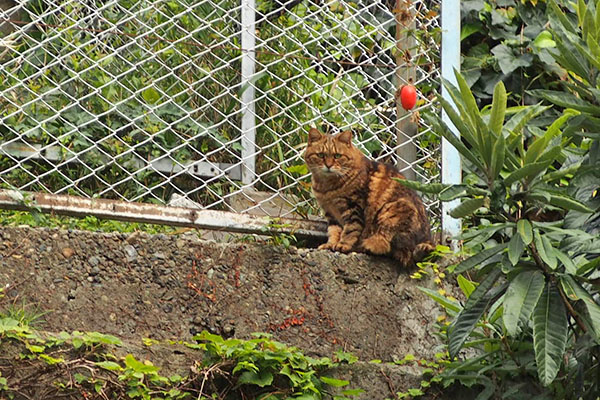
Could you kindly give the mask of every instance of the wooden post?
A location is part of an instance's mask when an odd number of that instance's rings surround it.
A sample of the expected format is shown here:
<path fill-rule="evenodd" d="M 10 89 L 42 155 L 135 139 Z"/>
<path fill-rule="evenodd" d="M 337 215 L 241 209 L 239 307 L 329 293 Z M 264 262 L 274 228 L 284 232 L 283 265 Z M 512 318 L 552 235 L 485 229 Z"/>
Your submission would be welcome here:
<path fill-rule="evenodd" d="M 410 8 L 411 4 L 409 0 L 396 0 L 396 6 L 394 12 L 396 19 L 396 69 L 395 76 L 397 92 L 395 96 L 397 115 L 396 129 L 397 145 L 399 146 L 396 153 L 399 158 L 397 166 L 402 173 L 409 179 L 413 180 L 417 177 L 412 167 L 417 159 L 416 148 L 416 144 L 412 141 L 417 132 L 417 125 L 412 121 L 411 112 L 403 109 L 400 99 L 400 91 L 403 85 L 414 83 L 415 77 L 415 69 L 412 63 L 412 52 L 414 51 L 416 42 L 412 33 L 416 28 L 414 12 Z"/>

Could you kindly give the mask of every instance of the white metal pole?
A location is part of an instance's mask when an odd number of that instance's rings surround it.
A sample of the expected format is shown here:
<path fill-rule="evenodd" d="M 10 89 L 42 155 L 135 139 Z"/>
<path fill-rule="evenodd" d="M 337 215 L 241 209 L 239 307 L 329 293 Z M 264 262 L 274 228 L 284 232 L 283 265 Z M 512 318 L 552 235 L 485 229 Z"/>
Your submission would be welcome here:
<path fill-rule="evenodd" d="M 441 61 L 441 73 L 443 78 L 456 85 L 456 80 L 454 74 L 454 70 L 460 70 L 460 0 L 442 0 L 441 15 L 442 30 Z M 442 183 L 451 184 L 457 184 L 461 183 L 461 160 L 458 152 L 446 139 L 442 138 L 442 165 L 441 169 L 442 177 Z M 450 210 L 456 207 L 460 202 L 458 199 L 453 201 L 442 203 L 442 221 L 441 219 L 443 240 L 449 239 L 460 233 L 461 229 L 461 220 L 453 218 L 448 214 Z M 442 118 L 456 136 L 460 136 L 459 132 L 449 119 L 445 112 L 443 112 Z M 442 94 L 443 98 L 452 103 L 452 101 L 447 90 L 442 87 Z"/>
<path fill-rule="evenodd" d="M 255 143 L 256 133 L 255 108 L 255 90 L 251 82 L 251 80 L 255 72 L 255 0 L 241 0 L 241 45 L 242 49 L 241 70 L 241 87 L 243 91 L 241 95 L 241 131 L 242 135 L 241 139 L 242 151 L 242 182 L 246 185 L 251 185 L 255 179 L 255 163 L 256 147 Z"/>

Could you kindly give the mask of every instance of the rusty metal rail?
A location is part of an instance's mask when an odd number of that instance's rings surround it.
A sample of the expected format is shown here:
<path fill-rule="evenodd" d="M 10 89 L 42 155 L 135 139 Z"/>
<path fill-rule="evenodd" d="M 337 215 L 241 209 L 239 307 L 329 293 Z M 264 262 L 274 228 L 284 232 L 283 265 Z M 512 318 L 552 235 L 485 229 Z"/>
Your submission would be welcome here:
<path fill-rule="evenodd" d="M 103 199 L 90 199 L 66 195 L 57 195 L 42 193 L 23 192 L 11 190 L 0 190 L 0 208 L 29 211 L 34 211 L 79 217 L 91 215 L 101 218 L 135 222 L 170 225 L 222 231 L 237 233 L 246 233 L 268 235 L 281 233 L 292 234 L 299 238 L 320 239 L 326 238 L 326 222 L 316 221 L 258 216 L 221 211 L 209 210 L 197 210 L 179 207 L 166 206 L 144 203 L 132 203 Z"/>

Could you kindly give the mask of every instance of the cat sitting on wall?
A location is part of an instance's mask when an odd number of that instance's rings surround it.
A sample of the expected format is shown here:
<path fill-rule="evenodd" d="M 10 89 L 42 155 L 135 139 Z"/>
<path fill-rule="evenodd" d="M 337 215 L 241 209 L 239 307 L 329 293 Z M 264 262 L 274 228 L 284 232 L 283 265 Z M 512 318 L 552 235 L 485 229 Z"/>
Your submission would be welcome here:
<path fill-rule="evenodd" d="M 423 203 L 415 191 L 400 184 L 392 178 L 405 178 L 394 167 L 368 159 L 363 153 L 352 144 L 352 131 L 345 131 L 333 136 L 322 133 L 316 129 L 310 129 L 308 143 L 304 156 L 308 167 L 312 174 L 312 190 L 328 221 L 328 241 L 318 248 L 332 250 L 346 253 L 352 251 L 391 256 L 406 267 L 412 266 L 433 249 L 429 223 Z"/>

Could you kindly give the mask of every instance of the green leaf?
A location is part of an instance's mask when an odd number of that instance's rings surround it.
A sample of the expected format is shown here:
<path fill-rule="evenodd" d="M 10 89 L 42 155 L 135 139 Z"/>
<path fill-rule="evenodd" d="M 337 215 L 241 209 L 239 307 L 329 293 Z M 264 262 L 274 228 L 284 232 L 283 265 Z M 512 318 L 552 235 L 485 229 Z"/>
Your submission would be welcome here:
<path fill-rule="evenodd" d="M 533 333 L 535 357 L 539 378 L 543 385 L 547 386 L 553 382 L 559 370 L 566 346 L 568 329 L 566 310 L 559 293 L 556 287 L 549 282 L 545 287 L 535 307 L 533 314 Z"/>
<path fill-rule="evenodd" d="M 509 242 L 508 251 L 508 256 L 509 260 L 513 266 L 517 264 L 525 247 L 525 245 L 522 240 L 520 235 L 513 235 Z"/>
<path fill-rule="evenodd" d="M 475 127 L 470 124 L 470 121 L 467 117 L 467 112 L 464 108 L 460 94 L 456 88 L 446 81 L 444 81 L 444 85 L 448 90 L 452 99 L 453 103 L 451 103 L 442 96 L 438 96 L 438 100 L 441 104 L 444 111 L 450 119 L 456 128 L 460 131 L 460 135 L 472 146 L 476 146 L 475 136 Z"/>
<path fill-rule="evenodd" d="M 445 297 L 441 295 L 436 291 L 427 288 L 421 287 L 416 287 L 420 290 L 439 304 L 443 306 L 447 310 L 455 312 L 460 312 L 460 305 L 456 302 Z"/>
<path fill-rule="evenodd" d="M 486 260 L 498 253 L 502 251 L 508 247 L 508 243 L 504 243 L 495 246 L 491 248 L 486 249 L 479 252 L 473 256 L 459 263 L 453 271 L 453 273 L 458 274 L 462 273 L 471 269 L 477 266 Z"/>
<path fill-rule="evenodd" d="M 465 278 L 461 275 L 458 275 L 457 280 L 458 283 L 461 290 L 467 298 L 471 295 L 474 290 L 475 290 L 476 286 L 473 282 Z"/>
<path fill-rule="evenodd" d="M 502 133 L 500 133 L 497 138 L 494 144 L 492 151 L 492 156 L 489 171 L 488 177 L 492 180 L 496 179 L 501 171 L 505 161 L 505 157 L 506 147 L 505 139 Z"/>
<path fill-rule="evenodd" d="M 160 95 L 158 91 L 152 87 L 150 87 L 142 91 L 142 96 L 145 101 L 150 104 L 154 104 L 158 102 L 159 101 L 161 96 Z"/>
<path fill-rule="evenodd" d="M 453 200 L 457 198 L 464 197 L 468 195 L 467 189 L 466 185 L 458 184 L 447 187 L 439 193 L 438 197 L 440 201 L 444 201 L 444 202 Z"/>
<path fill-rule="evenodd" d="M 543 176 L 543 181 L 548 182 L 559 180 L 569 175 L 574 175 L 578 171 L 581 166 L 581 162 L 579 162 L 566 168 L 555 171 L 548 173 Z"/>
<path fill-rule="evenodd" d="M 578 267 L 577 271 L 577 275 L 581 276 L 586 274 L 590 271 L 594 270 L 600 266 L 600 256 Z"/>
<path fill-rule="evenodd" d="M 541 258 L 551 269 L 555 269 L 557 265 L 557 259 L 554 253 L 554 249 L 549 239 L 544 235 L 542 236 L 536 228 L 534 231 L 534 241 L 536 249 Z"/>
<path fill-rule="evenodd" d="M 574 199 L 567 195 L 558 195 L 552 194 L 550 198 L 550 204 L 568 210 L 573 210 L 578 211 L 584 213 L 593 213 L 594 211 L 586 205 L 579 201 Z"/>
<path fill-rule="evenodd" d="M 599 107 L 580 98 L 571 93 L 564 91 L 557 91 L 541 89 L 538 89 L 529 91 L 532 95 L 543 98 L 550 102 L 565 108 L 571 108 L 575 110 L 596 115 L 600 115 L 600 107 Z"/>
<path fill-rule="evenodd" d="M 571 258 L 566 254 L 559 249 L 554 248 L 554 253 L 558 260 L 562 263 L 565 268 L 566 273 L 575 274 L 576 272 L 576 267 Z"/>
<path fill-rule="evenodd" d="M 526 270 L 517 275 L 510 283 L 504 298 L 503 317 L 504 324 L 509 335 L 515 337 L 520 331 L 519 324 L 526 324 L 545 286 L 545 279 L 542 273 L 536 270 Z"/>
<path fill-rule="evenodd" d="M 533 163 L 538 160 L 538 159 L 542 154 L 547 147 L 548 143 L 545 137 L 540 137 L 535 139 L 532 144 L 530 144 L 526 152 L 524 160 L 524 165 L 528 165 Z"/>
<path fill-rule="evenodd" d="M 560 277 L 561 285 L 569 298 L 574 301 L 582 300 L 584 303 L 589 314 L 590 318 L 591 327 L 595 335 L 596 339 L 600 339 L 600 306 L 593 298 L 590 293 L 579 284 L 575 279 L 568 275 L 564 275 Z"/>
<path fill-rule="evenodd" d="M 244 371 L 238 379 L 238 384 L 249 384 L 256 385 L 260 387 L 264 387 L 272 384 L 273 380 L 273 374 L 267 371 L 259 371 L 258 373 L 253 371 Z"/>
<path fill-rule="evenodd" d="M 550 108 L 549 106 L 543 106 L 539 103 L 532 106 L 525 107 L 516 114 L 508 120 L 503 128 L 512 134 L 517 134 L 519 137 L 523 128 L 528 122 L 543 112 Z M 508 147 L 512 150 L 514 148 Z"/>
<path fill-rule="evenodd" d="M 112 371 L 119 371 L 123 369 L 118 363 L 110 361 L 104 361 L 102 362 L 96 362 L 95 365 L 101 368 Z"/>
<path fill-rule="evenodd" d="M 471 163 L 482 171 L 486 170 L 485 169 L 481 161 L 474 155 L 472 150 L 468 149 L 462 142 L 460 138 L 455 135 L 448 127 L 445 123 L 442 122 L 443 126 L 439 133 L 466 159 L 470 161 Z M 457 121 L 451 120 L 461 133 L 464 134 L 467 129 L 459 116 Z M 444 99 L 440 97 L 439 99 L 447 114 L 450 115 L 449 110 L 453 110 L 452 106 Z M 462 124 L 462 126 L 456 124 Z"/>
<path fill-rule="evenodd" d="M 349 381 L 332 378 L 324 376 L 321 376 L 319 379 L 326 384 L 335 387 L 341 387 L 349 385 Z"/>
<path fill-rule="evenodd" d="M 547 4 L 549 5 L 551 9 L 554 16 L 558 17 L 558 20 L 564 29 L 569 32 L 574 33 L 576 32 L 576 28 L 566 16 L 566 15 L 560 8 L 554 0 L 548 0 Z"/>
<path fill-rule="evenodd" d="M 524 179 L 529 182 L 532 179 L 547 168 L 550 164 L 546 162 L 537 162 L 530 164 L 526 165 L 518 169 L 507 176 L 504 180 L 504 185 L 509 186 L 516 182 Z"/>
<path fill-rule="evenodd" d="M 531 223 L 527 220 L 526 219 L 522 219 L 517 222 L 517 230 L 522 240 L 525 245 L 529 245 L 532 242 L 533 238 L 533 232 Z"/>
<path fill-rule="evenodd" d="M 141 361 L 136 360 L 132 354 L 126 354 L 124 361 L 126 367 L 131 369 L 136 372 L 140 372 L 146 374 L 155 372 L 159 370 L 159 367 L 153 365 L 147 361 L 148 364 L 140 362 Z"/>
<path fill-rule="evenodd" d="M 492 105 L 489 122 L 488 125 L 491 132 L 498 136 L 502 136 L 502 131 L 506 110 L 507 95 L 505 87 L 502 81 L 499 81 L 496 85 L 494 89 Z"/>
<path fill-rule="evenodd" d="M 364 391 L 366 390 L 358 388 L 356 389 L 347 389 L 342 391 L 342 394 L 345 396 L 357 396 L 366 392 Z"/>
<path fill-rule="evenodd" d="M 448 347 L 450 358 L 456 357 L 462 346 L 473 330 L 476 324 L 487 309 L 492 299 L 488 292 L 502 274 L 500 268 L 496 268 L 491 271 L 488 274 L 467 300 L 463 310 L 458 314 L 456 318 L 450 326 L 448 330 L 448 336 L 449 342 Z"/>
<path fill-rule="evenodd" d="M 459 205 L 449 212 L 448 214 L 454 218 L 462 218 L 471 214 L 484 205 L 485 201 L 485 198 L 471 198 L 464 201 Z"/>
<path fill-rule="evenodd" d="M 474 127 L 480 126 L 481 116 L 475 99 L 466 81 L 459 71 L 455 69 L 454 73 L 461 95 L 461 97 L 466 107 L 467 115 L 470 119 Z"/>
<path fill-rule="evenodd" d="M 539 49 L 556 47 L 556 43 L 552 38 L 552 34 L 546 30 L 543 30 L 543 31 L 539 33 L 537 37 L 533 40 L 533 45 Z"/>

